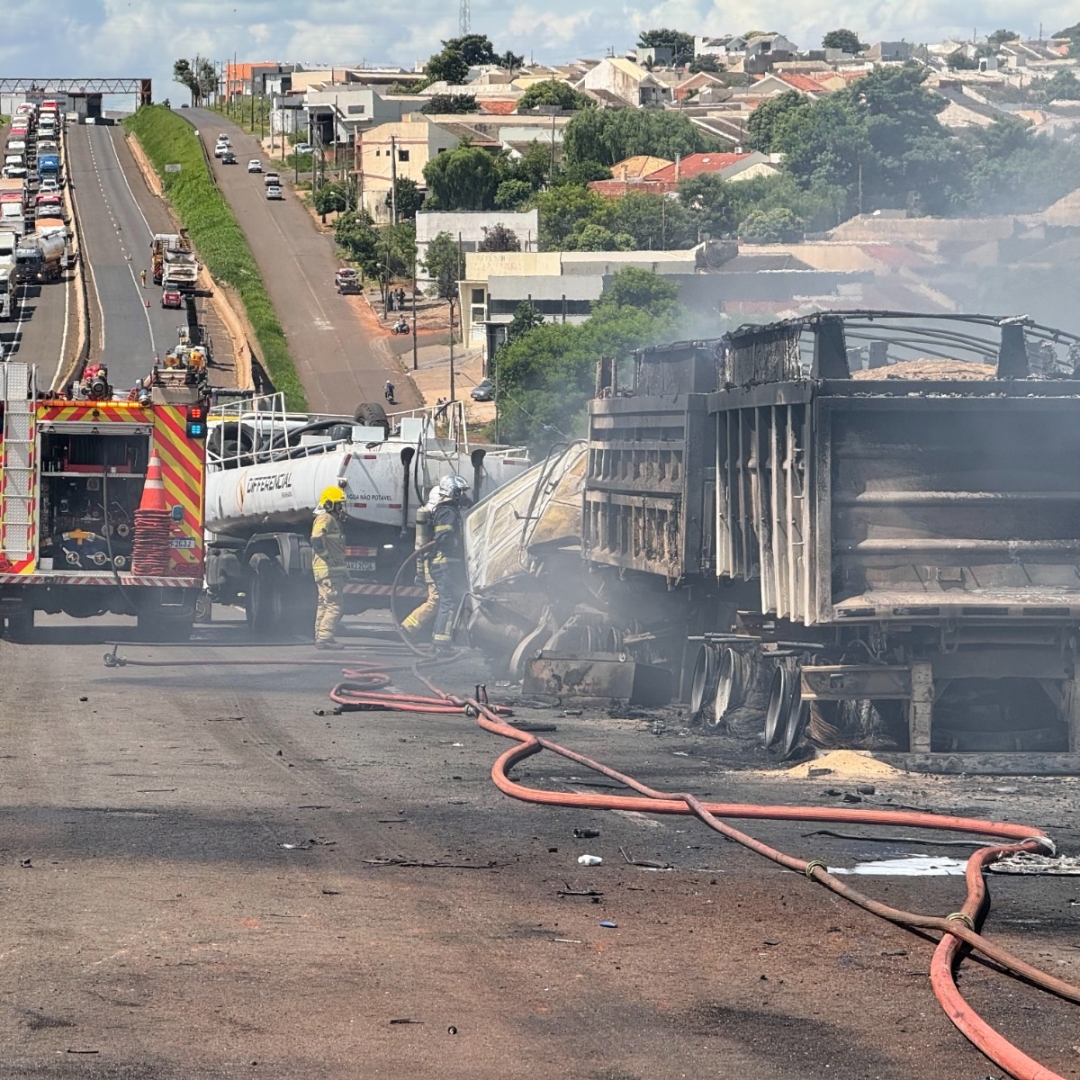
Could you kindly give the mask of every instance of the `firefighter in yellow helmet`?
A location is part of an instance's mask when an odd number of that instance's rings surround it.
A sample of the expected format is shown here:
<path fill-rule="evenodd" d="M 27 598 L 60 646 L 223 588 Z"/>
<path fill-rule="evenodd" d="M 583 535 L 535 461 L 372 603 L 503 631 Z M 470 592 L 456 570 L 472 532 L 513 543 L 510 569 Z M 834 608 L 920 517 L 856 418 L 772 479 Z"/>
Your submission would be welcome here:
<path fill-rule="evenodd" d="M 340 649 L 344 647 L 334 637 L 342 616 L 342 591 L 347 578 L 344 532 L 341 521 L 344 515 L 346 495 L 340 486 L 330 486 L 323 491 L 316 511 L 311 537 L 313 555 L 312 568 L 318 595 L 318 603 L 315 624 L 315 644 L 318 649 Z"/>

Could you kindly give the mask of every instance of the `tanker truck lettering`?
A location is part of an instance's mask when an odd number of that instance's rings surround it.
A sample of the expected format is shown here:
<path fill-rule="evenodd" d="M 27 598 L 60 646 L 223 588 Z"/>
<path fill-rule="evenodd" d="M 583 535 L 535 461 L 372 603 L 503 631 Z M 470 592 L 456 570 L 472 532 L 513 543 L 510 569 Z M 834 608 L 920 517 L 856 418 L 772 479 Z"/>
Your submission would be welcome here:
<path fill-rule="evenodd" d="M 211 601 L 244 606 L 252 631 L 268 634 L 310 633 L 315 605 L 309 536 L 320 493 L 330 486 L 341 486 L 346 494 L 345 530 L 348 577 L 344 593 L 347 614 L 391 605 L 397 572 L 414 548 L 415 514 L 443 475 L 457 472 L 482 496 L 523 473 L 529 461 L 502 448 L 469 446 L 462 403 L 458 403 L 445 436 L 438 433 L 433 409 L 388 418 L 380 405 L 362 404 L 352 417 L 286 412 L 281 394 L 218 404 L 208 417 L 207 532 L 207 587 Z M 415 586 L 412 573 L 403 573 L 396 593 L 399 618 L 426 596 L 426 588 Z"/>

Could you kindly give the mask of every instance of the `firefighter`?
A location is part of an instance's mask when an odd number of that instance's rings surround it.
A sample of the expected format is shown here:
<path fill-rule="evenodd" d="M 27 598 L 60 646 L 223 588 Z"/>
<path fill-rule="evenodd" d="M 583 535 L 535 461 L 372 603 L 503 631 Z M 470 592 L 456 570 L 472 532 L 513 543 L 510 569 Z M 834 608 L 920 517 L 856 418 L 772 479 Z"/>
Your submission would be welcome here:
<path fill-rule="evenodd" d="M 347 576 L 344 533 L 341 522 L 345 507 L 345 493 L 340 486 L 330 486 L 322 492 L 312 528 L 311 541 L 313 552 L 312 567 L 318 594 L 318 603 L 315 624 L 315 648 L 338 650 L 344 648 L 334 637 L 342 616 L 342 592 Z"/>
<path fill-rule="evenodd" d="M 402 622 L 402 630 L 410 641 L 420 641 L 429 633 L 438 609 L 439 595 L 431 573 L 431 552 L 426 552 L 417 560 L 416 573 L 416 583 L 426 585 L 427 589 L 427 599 L 409 614 Z M 431 518 L 440 499 L 440 492 L 437 486 L 431 489 L 426 505 L 418 511 L 416 523 L 416 546 L 419 550 L 432 540 Z"/>
<path fill-rule="evenodd" d="M 452 643 L 453 623 L 467 586 L 464 564 L 462 509 L 469 505 L 466 495 L 469 486 L 463 477 L 452 474 L 441 478 L 439 485 L 439 498 L 432 515 L 435 545 L 431 559 L 431 573 L 438 596 L 438 605 L 432 639 L 437 648 L 446 648 Z"/>

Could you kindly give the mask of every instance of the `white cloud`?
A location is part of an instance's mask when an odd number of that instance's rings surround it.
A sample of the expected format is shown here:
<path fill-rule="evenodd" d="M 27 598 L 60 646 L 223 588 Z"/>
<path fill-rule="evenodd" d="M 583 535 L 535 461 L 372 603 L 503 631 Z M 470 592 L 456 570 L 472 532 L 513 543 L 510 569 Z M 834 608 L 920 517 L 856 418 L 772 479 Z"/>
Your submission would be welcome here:
<path fill-rule="evenodd" d="M 39 76 L 152 76 L 158 98 L 175 91 L 170 80 L 173 59 L 203 55 L 219 60 L 237 55 L 248 60 L 393 63 L 409 67 L 439 47 L 439 41 L 457 34 L 457 4 L 450 0 L 412 0 L 398 10 L 383 10 L 351 0 L 103 0 L 51 0 L 44 10 L 40 0 L 4 0 L 4 33 L 0 43 L 0 66 L 12 73 Z M 900 38 L 922 43 L 1004 27 L 1035 36 L 1041 19 L 1047 34 L 1075 22 L 1079 13 L 1072 2 L 1011 0 L 835 0 L 827 7 L 815 0 L 584 0 L 471 0 L 473 31 L 489 34 L 499 52 L 508 48 L 540 60 L 555 62 L 631 47 L 640 30 L 669 25 L 691 33 L 741 32 L 753 28 L 781 30 L 804 48 L 818 45 L 824 33 L 841 25 L 856 30 L 865 41 Z"/>

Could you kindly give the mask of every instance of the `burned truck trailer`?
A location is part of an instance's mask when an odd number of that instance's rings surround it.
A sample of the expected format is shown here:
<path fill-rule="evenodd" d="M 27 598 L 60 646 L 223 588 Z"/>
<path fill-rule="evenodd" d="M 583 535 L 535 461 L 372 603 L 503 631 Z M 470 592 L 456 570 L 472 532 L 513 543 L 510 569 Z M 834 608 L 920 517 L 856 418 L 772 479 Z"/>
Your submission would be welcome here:
<path fill-rule="evenodd" d="M 837 737 L 851 717 L 874 712 L 914 764 L 930 766 L 933 753 L 978 753 L 989 770 L 1018 750 L 1046 756 L 1031 767 L 1073 771 L 1080 748 L 1080 684 L 1076 661 L 1080 623 L 1080 387 L 1077 338 L 1024 320 L 853 312 L 813 316 L 734 332 L 722 340 L 652 348 L 636 355 L 632 385 L 620 387 L 615 365 L 601 362 L 590 419 L 582 530 L 585 556 L 600 574 L 608 568 L 655 591 L 658 605 L 681 604 L 703 642 L 694 679 L 695 707 L 718 720 L 744 696 L 753 669 L 769 679 L 766 741 L 783 734 L 791 747 L 807 720 Z"/>

